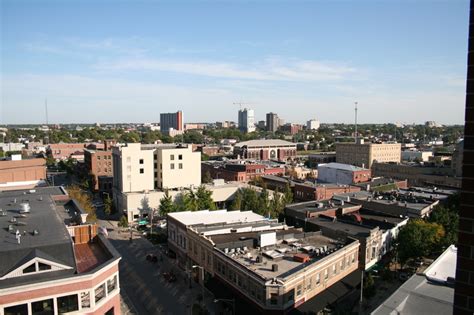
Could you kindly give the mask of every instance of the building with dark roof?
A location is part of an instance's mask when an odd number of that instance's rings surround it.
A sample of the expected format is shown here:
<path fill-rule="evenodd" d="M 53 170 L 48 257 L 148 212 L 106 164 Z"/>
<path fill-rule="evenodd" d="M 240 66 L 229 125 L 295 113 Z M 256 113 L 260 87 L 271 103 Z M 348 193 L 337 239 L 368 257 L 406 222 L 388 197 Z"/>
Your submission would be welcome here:
<path fill-rule="evenodd" d="M 0 314 L 53 314 L 74 312 L 81 314 L 120 314 L 119 279 L 118 265 L 120 256 L 104 236 L 97 233 L 97 226 L 86 221 L 87 215 L 77 202 L 69 199 L 65 191 L 58 187 L 47 187 L 26 191 L 8 191 L 0 194 L 0 237 L 2 244 L 0 248 Z"/>

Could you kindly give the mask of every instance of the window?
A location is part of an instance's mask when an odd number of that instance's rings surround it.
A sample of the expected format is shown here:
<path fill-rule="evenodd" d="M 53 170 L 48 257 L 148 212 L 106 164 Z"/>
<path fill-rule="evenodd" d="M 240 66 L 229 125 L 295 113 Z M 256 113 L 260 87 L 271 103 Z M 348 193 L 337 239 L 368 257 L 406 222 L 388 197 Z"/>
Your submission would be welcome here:
<path fill-rule="evenodd" d="M 307 291 L 312 289 L 312 280 L 313 280 L 311 277 L 307 283 L 306 289 Z"/>
<path fill-rule="evenodd" d="M 355 261 L 355 254 L 352 254 L 352 263 L 356 262 Z"/>
<path fill-rule="evenodd" d="M 181 163 L 179 163 L 179 169 L 182 169 L 183 168 L 183 164 Z"/>
<path fill-rule="evenodd" d="M 320 283 L 320 276 L 319 272 L 316 276 L 316 285 L 319 285 Z"/>
<path fill-rule="evenodd" d="M 7 306 L 4 310 L 4 314 L 7 315 L 28 315 L 28 308 L 27 304 L 23 304 L 14 306 L 8 307 Z"/>
<path fill-rule="evenodd" d="M 57 300 L 58 307 L 58 311 L 60 314 L 79 310 L 78 305 L 78 297 L 75 293 L 75 295 L 72 295 L 60 297 Z"/>
<path fill-rule="evenodd" d="M 90 292 L 86 291 L 88 292 L 81 292 L 80 296 L 81 300 L 81 305 L 83 309 L 88 308 L 90 308 Z"/>
<path fill-rule="evenodd" d="M 277 305 L 278 303 L 278 294 L 276 293 L 271 293 L 270 296 L 270 301 L 271 305 Z"/>
<path fill-rule="evenodd" d="M 174 163 L 171 163 L 170 167 L 173 171 L 174 169 Z"/>
<path fill-rule="evenodd" d="M 344 270 L 345 266 L 344 265 L 344 260 L 341 260 L 340 263 L 340 270 Z"/>
<path fill-rule="evenodd" d="M 297 286 L 296 295 L 298 296 L 302 295 L 302 286 L 301 284 Z"/>
<path fill-rule="evenodd" d="M 178 159 L 181 160 L 182 160 L 182 155 L 180 155 L 182 154 L 178 155 Z"/>
<path fill-rule="evenodd" d="M 114 315 L 114 307 L 112 307 L 112 308 L 108 310 L 105 314 L 106 315 Z"/>
<path fill-rule="evenodd" d="M 144 164 L 144 160 L 143 159 L 139 159 L 139 164 Z"/>
<path fill-rule="evenodd" d="M 95 302 L 97 303 L 104 298 L 106 294 L 105 289 L 105 284 L 103 284 L 101 285 L 95 289 Z"/>
<path fill-rule="evenodd" d="M 35 315 L 53 315 L 54 313 L 54 308 L 53 299 L 50 299 L 41 301 L 33 302 L 32 303 L 32 314 Z"/>
<path fill-rule="evenodd" d="M 326 279 L 328 279 L 328 270 L 327 268 L 324 272 L 325 278 Z"/>
<path fill-rule="evenodd" d="M 39 264 L 38 262 L 39 271 L 50 270 L 51 270 L 51 266 L 40 262 Z"/>
<path fill-rule="evenodd" d="M 101 157 L 99 156 L 97 156 L 97 160 L 101 160 Z"/>
<path fill-rule="evenodd" d="M 157 169 L 158 165 L 158 163 L 154 163 L 154 168 Z"/>
<path fill-rule="evenodd" d="M 143 174 L 144 173 L 144 169 L 142 168 L 140 168 L 140 174 Z"/>
<path fill-rule="evenodd" d="M 109 293 L 115 290 L 117 286 L 117 276 L 115 276 L 111 279 L 107 280 L 107 292 Z"/>
<path fill-rule="evenodd" d="M 23 269 L 23 274 L 31 273 L 36 272 L 36 263 L 34 263 L 32 264 L 27 267 Z"/>
<path fill-rule="evenodd" d="M 174 155 L 170 155 L 170 160 L 174 160 Z"/>

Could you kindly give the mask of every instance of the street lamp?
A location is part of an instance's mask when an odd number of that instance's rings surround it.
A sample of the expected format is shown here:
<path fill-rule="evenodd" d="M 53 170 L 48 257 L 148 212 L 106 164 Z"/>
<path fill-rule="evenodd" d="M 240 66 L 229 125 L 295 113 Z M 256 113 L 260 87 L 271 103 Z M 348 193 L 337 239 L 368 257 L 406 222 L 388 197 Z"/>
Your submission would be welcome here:
<path fill-rule="evenodd" d="M 202 283 L 201 282 L 202 286 L 201 288 L 202 290 L 201 296 L 202 294 L 202 302 L 204 306 L 204 268 L 201 266 L 197 265 L 193 265 L 192 268 L 192 269 L 196 269 L 197 268 L 201 269 L 202 273 L 202 279 L 201 277 Z"/>
<path fill-rule="evenodd" d="M 236 314 L 235 305 L 235 298 L 231 298 L 233 299 L 214 299 L 214 303 L 216 303 L 220 301 L 228 303 L 231 303 L 232 305 L 233 313 L 231 314 L 235 315 Z"/>

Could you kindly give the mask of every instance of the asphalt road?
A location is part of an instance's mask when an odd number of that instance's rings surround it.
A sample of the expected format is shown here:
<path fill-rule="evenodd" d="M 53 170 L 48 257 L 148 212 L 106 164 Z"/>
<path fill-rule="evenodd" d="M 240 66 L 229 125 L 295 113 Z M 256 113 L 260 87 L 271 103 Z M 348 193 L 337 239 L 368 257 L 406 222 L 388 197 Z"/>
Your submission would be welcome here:
<path fill-rule="evenodd" d="M 168 259 L 165 255 L 161 253 L 160 249 L 141 237 L 135 236 L 132 242 L 129 241 L 129 232 L 118 233 L 118 228 L 114 227 L 114 231 L 109 231 L 109 239 L 122 256 L 120 264 L 120 284 L 123 295 L 123 301 L 129 305 L 130 310 L 139 314 L 191 314 L 191 308 L 192 304 L 197 302 L 196 298 L 201 292 L 201 288 L 198 284 L 194 283 L 192 289 L 189 289 L 189 282 L 187 276 L 183 271 L 173 264 L 174 260 Z M 177 282 L 169 283 L 162 277 L 162 272 L 168 272 L 173 269 L 177 276 Z M 205 295 L 205 302 L 209 310 L 214 313 L 217 306 L 213 302 L 213 296 L 206 292 Z M 146 260 L 146 254 L 153 253 L 159 257 L 163 255 L 163 262 L 153 263 Z M 112 228 L 110 221 L 100 221 L 100 225 L 106 227 Z"/>

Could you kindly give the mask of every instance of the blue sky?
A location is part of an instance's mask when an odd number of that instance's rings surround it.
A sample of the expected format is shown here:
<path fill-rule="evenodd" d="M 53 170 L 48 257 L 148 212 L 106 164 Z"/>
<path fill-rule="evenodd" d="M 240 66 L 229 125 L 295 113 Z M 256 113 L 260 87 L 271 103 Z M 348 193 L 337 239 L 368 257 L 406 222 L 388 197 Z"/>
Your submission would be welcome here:
<path fill-rule="evenodd" d="M 248 102 L 255 111 L 257 120 L 263 119 L 266 112 L 273 111 L 288 122 L 302 122 L 315 117 L 324 122 L 351 122 L 353 118 L 353 102 L 358 101 L 360 122 L 421 122 L 432 120 L 447 124 L 464 123 L 464 108 L 469 0 L 424 1 L 362 1 L 145 1 L 50 1 L 1 0 L 1 94 L 0 123 L 41 123 L 45 122 L 44 101 L 47 96 L 50 122 L 158 122 L 160 112 L 183 110 L 185 122 L 236 120 L 238 107 L 234 102 Z"/>

